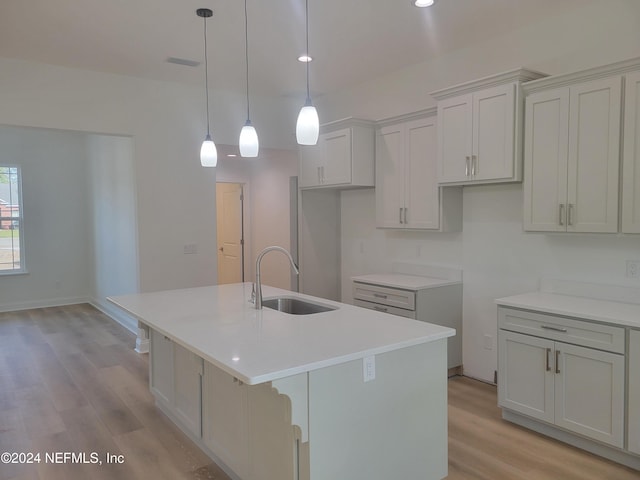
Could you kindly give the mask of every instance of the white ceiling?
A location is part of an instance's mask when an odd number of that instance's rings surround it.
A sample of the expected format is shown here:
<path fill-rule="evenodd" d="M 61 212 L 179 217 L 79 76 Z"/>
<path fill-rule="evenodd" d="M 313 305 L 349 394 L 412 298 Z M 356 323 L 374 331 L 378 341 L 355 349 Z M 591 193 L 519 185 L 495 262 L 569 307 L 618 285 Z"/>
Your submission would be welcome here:
<path fill-rule="evenodd" d="M 195 68 L 166 63 L 167 56 L 203 62 L 203 21 L 194 11 L 201 7 L 211 8 L 215 15 L 207 21 L 211 88 L 244 92 L 244 0 L 1 0 L 0 5 L 0 56 L 132 76 L 197 84 L 203 82 L 204 66 Z M 412 6 L 409 0 L 309 0 L 310 23 L 311 89 L 313 94 L 328 93 L 487 39 L 561 13 L 584 6 L 594 0 L 440 0 L 431 8 L 419 9 Z M 252 93 L 274 96 L 300 96 L 305 88 L 305 66 L 296 60 L 304 50 L 304 0 L 248 0 L 249 23 L 250 77 Z"/>

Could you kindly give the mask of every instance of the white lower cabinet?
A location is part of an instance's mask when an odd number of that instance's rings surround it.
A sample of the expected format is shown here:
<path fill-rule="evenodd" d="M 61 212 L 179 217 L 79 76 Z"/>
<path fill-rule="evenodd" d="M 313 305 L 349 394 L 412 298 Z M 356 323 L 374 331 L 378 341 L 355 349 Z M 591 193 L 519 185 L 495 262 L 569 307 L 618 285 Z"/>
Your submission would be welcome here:
<path fill-rule="evenodd" d="M 624 344 L 624 328 L 611 327 L 590 329 L 586 321 L 584 330 L 574 325 L 577 320 L 501 308 L 499 312 L 499 329 L 498 397 L 500 406 L 600 442 L 620 448 L 624 447 L 625 365 L 624 352 L 614 353 L 558 341 L 565 336 L 569 340 L 591 344 L 600 337 L 620 337 Z M 504 327 L 516 329 L 542 335 L 548 338 L 507 331 Z"/>
<path fill-rule="evenodd" d="M 628 383 L 629 387 L 628 404 L 628 450 L 633 453 L 640 455 L 640 330 L 631 330 L 629 344 L 629 378 Z"/>
<path fill-rule="evenodd" d="M 196 437 L 200 437 L 202 432 L 201 409 L 202 374 L 203 366 L 202 359 L 155 330 L 151 330 L 150 369 L 150 388 L 158 402 L 162 403 L 164 407 L 169 408 L 186 429 Z"/>
<path fill-rule="evenodd" d="M 168 405 L 173 405 L 174 391 L 173 343 L 169 338 L 154 330 L 150 330 L 150 388 L 155 397 Z"/>
<path fill-rule="evenodd" d="M 205 368 L 203 396 L 203 438 L 205 445 L 219 457 L 222 461 L 242 478 L 247 478 L 249 458 L 248 459 L 247 392 L 249 387 L 215 366 L 205 362 Z"/>

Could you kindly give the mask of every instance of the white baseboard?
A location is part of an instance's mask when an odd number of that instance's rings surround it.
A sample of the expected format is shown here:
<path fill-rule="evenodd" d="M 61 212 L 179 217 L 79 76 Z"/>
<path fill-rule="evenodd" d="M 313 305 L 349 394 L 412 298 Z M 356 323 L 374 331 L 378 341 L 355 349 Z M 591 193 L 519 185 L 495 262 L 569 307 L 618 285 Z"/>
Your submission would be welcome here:
<path fill-rule="evenodd" d="M 89 297 L 68 297 L 66 298 L 57 298 L 38 300 L 23 302 L 0 304 L 0 312 L 7 312 L 41 308 L 62 306 L 85 303 L 92 303 Z"/>
<path fill-rule="evenodd" d="M 94 298 L 88 302 L 96 308 L 131 332 L 137 335 L 138 331 L 138 321 L 134 318 L 107 302 L 104 302 Z"/>

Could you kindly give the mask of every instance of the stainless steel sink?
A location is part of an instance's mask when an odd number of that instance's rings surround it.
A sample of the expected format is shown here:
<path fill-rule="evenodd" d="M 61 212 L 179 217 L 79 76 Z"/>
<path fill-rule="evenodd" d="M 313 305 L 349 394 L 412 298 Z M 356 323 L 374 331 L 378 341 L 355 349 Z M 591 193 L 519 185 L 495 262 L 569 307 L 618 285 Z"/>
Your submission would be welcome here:
<path fill-rule="evenodd" d="M 262 304 L 265 307 L 269 308 L 293 315 L 307 315 L 335 310 L 338 308 L 322 304 L 310 302 L 293 297 L 275 297 L 273 298 L 263 299 Z"/>

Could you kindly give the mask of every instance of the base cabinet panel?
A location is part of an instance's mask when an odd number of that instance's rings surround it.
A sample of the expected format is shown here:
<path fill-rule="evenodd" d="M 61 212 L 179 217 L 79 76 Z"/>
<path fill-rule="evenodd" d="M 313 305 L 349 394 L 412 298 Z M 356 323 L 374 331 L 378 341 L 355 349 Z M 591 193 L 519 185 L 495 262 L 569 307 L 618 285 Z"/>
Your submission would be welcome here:
<path fill-rule="evenodd" d="M 237 379 L 209 363 L 205 363 L 204 372 L 203 407 L 203 438 L 205 445 L 215 453 L 222 461 L 242 478 L 248 478 L 248 466 L 249 462 L 248 451 L 247 402 L 247 392 L 248 386 L 240 383 Z"/>
<path fill-rule="evenodd" d="M 640 330 L 630 330 L 629 353 L 629 384 L 628 407 L 628 450 L 634 453 L 640 455 Z"/>
<path fill-rule="evenodd" d="M 499 347 L 499 369 L 498 392 L 499 405 L 541 420 L 553 423 L 554 419 L 554 375 L 550 365 L 550 359 L 553 348 L 553 341 L 506 331 L 500 330 L 498 335 Z"/>
<path fill-rule="evenodd" d="M 499 318 L 501 323 L 499 332 L 498 397 L 500 406 L 608 445 L 624 448 L 625 388 L 625 354 L 602 351 L 502 329 L 507 325 L 508 309 L 500 309 Z M 575 320 L 565 319 L 567 327 L 555 325 L 547 326 L 552 335 L 562 334 L 570 336 Z M 530 312 L 521 312 L 523 317 L 537 314 Z M 558 322 L 562 322 L 562 317 L 556 317 Z"/>
<path fill-rule="evenodd" d="M 168 405 L 173 405 L 174 397 L 174 377 L 173 342 L 164 335 L 154 330 L 150 330 L 150 389 L 155 396 Z"/>
<path fill-rule="evenodd" d="M 617 447 L 623 448 L 624 414 L 624 356 L 567 344 L 556 343 L 555 355 L 557 360 L 555 380 L 555 424 L 566 429 Z"/>

